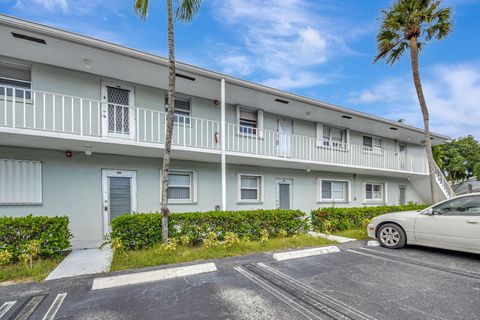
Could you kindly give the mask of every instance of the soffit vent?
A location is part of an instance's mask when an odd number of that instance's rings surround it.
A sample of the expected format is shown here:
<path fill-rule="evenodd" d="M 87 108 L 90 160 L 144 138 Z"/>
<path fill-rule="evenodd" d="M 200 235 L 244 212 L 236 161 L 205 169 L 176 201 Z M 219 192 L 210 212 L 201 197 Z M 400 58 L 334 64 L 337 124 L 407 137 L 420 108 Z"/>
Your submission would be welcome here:
<path fill-rule="evenodd" d="M 176 73 L 176 77 L 182 78 L 190 81 L 194 81 L 197 80 L 193 77 L 178 73 Z"/>
<path fill-rule="evenodd" d="M 29 41 L 46 45 L 46 41 L 43 39 L 30 36 L 14 32 L 12 32 L 12 36 L 16 38 Z"/>

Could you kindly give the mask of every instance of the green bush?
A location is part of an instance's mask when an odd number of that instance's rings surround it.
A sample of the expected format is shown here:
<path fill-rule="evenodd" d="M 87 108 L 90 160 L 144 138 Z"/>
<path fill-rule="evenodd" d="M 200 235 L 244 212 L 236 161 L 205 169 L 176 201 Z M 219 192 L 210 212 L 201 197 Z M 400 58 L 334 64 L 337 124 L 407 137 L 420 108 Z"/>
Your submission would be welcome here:
<path fill-rule="evenodd" d="M 214 232 L 220 241 L 224 240 L 225 235 L 229 232 L 235 233 L 241 238 L 247 237 L 252 240 L 260 240 L 263 228 L 273 237 L 286 232 L 289 235 L 306 232 L 308 228 L 308 223 L 303 212 L 296 210 L 250 210 L 246 211 L 222 211 L 179 213 L 171 214 L 169 218 L 169 236 L 173 238 L 179 238 L 186 235 L 192 244 L 197 244 L 203 241 L 209 232 Z M 112 220 L 111 239 L 119 238 L 125 246 L 132 249 L 144 248 L 161 242 L 162 237 L 161 230 L 161 214 L 157 213 L 139 213 L 141 214 L 123 215 Z"/>
<path fill-rule="evenodd" d="M 4 250 L 9 251 L 12 255 L 12 260 L 17 261 L 21 255 L 25 253 L 29 244 L 33 241 L 38 242 L 39 246 L 39 255 L 44 257 L 52 255 L 59 251 L 70 248 L 70 240 L 72 237 L 68 227 L 69 221 L 68 217 L 57 217 L 35 216 L 30 215 L 21 217 L 0 217 L 0 250 Z"/>
<path fill-rule="evenodd" d="M 311 220 L 313 227 L 316 231 L 325 232 L 343 231 L 348 229 L 363 228 L 366 222 L 379 215 L 389 213 L 402 211 L 419 210 L 426 208 L 429 205 L 407 204 L 409 205 L 397 206 L 376 206 L 366 207 L 344 208 L 320 208 L 311 212 Z"/>

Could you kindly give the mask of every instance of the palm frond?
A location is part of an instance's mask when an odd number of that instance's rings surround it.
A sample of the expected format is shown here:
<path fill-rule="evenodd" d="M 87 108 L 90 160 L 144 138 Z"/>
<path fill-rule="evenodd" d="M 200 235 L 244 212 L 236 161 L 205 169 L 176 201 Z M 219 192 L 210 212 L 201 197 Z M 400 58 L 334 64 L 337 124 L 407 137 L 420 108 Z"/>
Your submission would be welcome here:
<path fill-rule="evenodd" d="M 134 10 L 137 15 L 142 19 L 146 19 L 148 12 L 149 0 L 135 0 L 134 5 Z"/>
<path fill-rule="evenodd" d="M 193 17 L 200 9 L 201 4 L 201 0 L 177 0 L 177 3 L 176 18 L 181 21 L 186 22 L 191 21 Z"/>

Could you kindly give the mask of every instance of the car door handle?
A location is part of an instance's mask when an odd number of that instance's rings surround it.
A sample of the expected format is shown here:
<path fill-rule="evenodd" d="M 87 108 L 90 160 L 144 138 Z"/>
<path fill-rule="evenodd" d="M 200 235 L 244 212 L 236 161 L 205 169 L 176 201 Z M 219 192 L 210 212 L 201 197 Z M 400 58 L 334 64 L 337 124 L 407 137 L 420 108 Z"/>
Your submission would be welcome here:
<path fill-rule="evenodd" d="M 465 221 L 469 224 L 479 224 L 480 222 L 480 221 L 469 220 Z"/>

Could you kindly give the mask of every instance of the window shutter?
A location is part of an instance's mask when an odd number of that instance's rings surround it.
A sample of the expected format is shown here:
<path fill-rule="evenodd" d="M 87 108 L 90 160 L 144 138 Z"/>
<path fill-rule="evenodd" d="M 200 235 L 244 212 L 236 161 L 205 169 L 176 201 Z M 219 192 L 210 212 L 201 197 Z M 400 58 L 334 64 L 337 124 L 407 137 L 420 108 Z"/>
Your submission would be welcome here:
<path fill-rule="evenodd" d="M 388 190 L 387 192 L 388 188 L 387 183 L 384 183 L 383 186 L 384 190 L 383 194 L 384 200 L 385 205 L 387 205 L 388 201 Z"/>
<path fill-rule="evenodd" d="M 42 204 L 42 167 L 40 161 L 13 160 L 5 159 L 0 159 L 0 204 Z"/>
<path fill-rule="evenodd" d="M 323 123 L 319 122 L 316 122 L 316 146 L 319 147 L 323 146 Z"/>
<path fill-rule="evenodd" d="M 263 134 L 264 120 L 264 114 L 263 110 L 259 109 L 257 112 L 257 116 L 258 138 L 263 138 Z"/>
<path fill-rule="evenodd" d="M 349 144 L 350 142 L 350 129 L 347 128 L 346 131 L 345 144 Z"/>
<path fill-rule="evenodd" d="M 4 63 L 4 64 L 0 63 L 0 76 L 1 78 L 5 78 L 13 80 L 17 80 L 26 82 L 30 82 L 31 80 L 31 68 L 26 66 L 22 66 Z"/>

